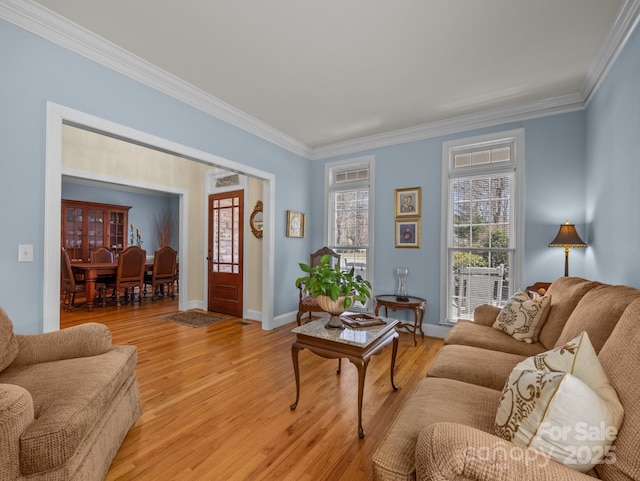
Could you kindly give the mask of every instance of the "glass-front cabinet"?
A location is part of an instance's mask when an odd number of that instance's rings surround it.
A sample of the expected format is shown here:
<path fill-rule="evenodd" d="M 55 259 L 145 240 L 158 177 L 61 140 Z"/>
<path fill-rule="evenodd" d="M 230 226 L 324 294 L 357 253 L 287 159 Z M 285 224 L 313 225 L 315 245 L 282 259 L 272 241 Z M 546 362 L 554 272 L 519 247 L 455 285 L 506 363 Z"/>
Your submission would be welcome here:
<path fill-rule="evenodd" d="M 115 205 L 66 200 L 62 200 L 61 227 L 61 244 L 67 251 L 72 262 L 89 262 L 93 251 L 99 247 L 106 247 L 117 253 L 127 248 L 127 236 L 126 228 L 128 224 L 128 212 L 131 207 Z"/>

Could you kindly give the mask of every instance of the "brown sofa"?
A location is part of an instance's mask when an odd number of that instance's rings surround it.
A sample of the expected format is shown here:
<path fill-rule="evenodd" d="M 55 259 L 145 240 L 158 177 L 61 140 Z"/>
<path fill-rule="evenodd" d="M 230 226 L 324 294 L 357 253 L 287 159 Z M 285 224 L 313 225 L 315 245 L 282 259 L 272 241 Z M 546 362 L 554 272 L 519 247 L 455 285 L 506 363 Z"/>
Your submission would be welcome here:
<path fill-rule="evenodd" d="M 385 440 L 373 456 L 375 480 L 566 480 L 591 479 L 595 476 L 608 481 L 640 480 L 640 290 L 626 286 L 614 286 L 572 277 L 557 279 L 549 288 L 551 307 L 537 342 L 529 344 L 518 340 L 492 327 L 500 308 L 482 305 L 474 312 L 474 322 L 460 321 L 451 330 L 429 371 L 398 414 Z M 599 464 L 586 475 L 554 461 L 546 463 L 524 462 L 531 459 L 530 451 L 494 435 L 494 424 L 503 386 L 515 365 L 528 357 L 563 345 L 583 331 L 587 332 L 600 361 L 624 408 L 624 418 L 614 446 L 615 462 Z M 490 456 L 469 456 L 469 453 L 486 453 L 497 445 L 508 454 L 507 459 L 499 462 Z"/>
<path fill-rule="evenodd" d="M 135 346 L 112 346 L 110 330 L 102 324 L 90 323 L 54 332 L 36 335 L 14 335 L 12 324 L 6 313 L 0 307 L 0 480 L 75 481 L 103 480 L 128 430 L 142 413 L 135 371 L 137 352 Z"/>

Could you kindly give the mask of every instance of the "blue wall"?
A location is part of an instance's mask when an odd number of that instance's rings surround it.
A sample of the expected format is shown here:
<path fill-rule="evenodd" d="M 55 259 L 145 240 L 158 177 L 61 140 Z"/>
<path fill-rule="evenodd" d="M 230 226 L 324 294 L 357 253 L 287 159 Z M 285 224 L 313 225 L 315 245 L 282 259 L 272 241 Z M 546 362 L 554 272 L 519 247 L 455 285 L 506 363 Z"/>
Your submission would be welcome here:
<path fill-rule="evenodd" d="M 587 108 L 586 123 L 586 192 L 585 199 L 588 233 L 585 241 L 589 243 L 589 277 L 606 282 L 640 286 L 640 264 L 638 260 L 638 249 L 640 233 L 640 31 L 636 29 Z"/>
<path fill-rule="evenodd" d="M 308 188 L 301 180 L 309 177 L 310 161 L 178 101 L 40 38 L 4 21 L 0 21 L 0 61 L 3 70 L 0 76 L 0 199 L 0 227 L 0 268 L 4 274 L 0 280 L 0 306 L 8 312 L 18 333 L 33 333 L 42 331 L 43 290 L 44 189 L 45 173 L 46 102 L 50 101 L 246 165 L 271 173 L 276 177 L 274 209 L 275 213 L 275 257 L 286 262 L 275 262 L 275 285 L 274 314 L 279 315 L 295 309 L 297 295 L 293 283 L 299 272 L 294 260 L 307 258 L 310 247 L 309 239 L 290 239 L 285 237 L 286 209 L 310 212 Z M 17 263 L 19 244 L 34 244 L 34 262 Z"/>
<path fill-rule="evenodd" d="M 571 274 L 614 283 L 624 283 L 640 287 L 640 275 L 635 265 L 635 244 L 640 228 L 637 216 L 640 205 L 640 189 L 635 188 L 640 175 L 640 40 L 638 32 L 634 33 L 587 108 L 583 110 L 335 157 L 326 161 L 376 155 L 375 250 L 375 293 L 395 289 L 394 267 L 410 266 L 408 285 L 410 293 L 428 298 L 427 323 L 438 324 L 441 281 L 439 271 L 441 150 L 443 141 L 516 128 L 525 129 L 525 286 L 536 281 L 551 281 L 563 274 L 563 250 L 546 247 L 566 218 L 574 222 L 590 248 L 571 251 Z M 310 252 L 323 244 L 324 160 L 312 162 L 26 32 L 0 20 L 0 45 L 14 47 L 0 49 L 0 160 L 2 167 L 0 181 L 0 226 L 0 266 L 5 274 L 0 281 L 0 305 L 9 313 L 19 333 L 39 332 L 41 323 L 43 284 L 42 275 L 46 101 L 51 101 L 268 172 L 275 176 L 275 316 L 295 311 L 297 296 L 292 282 L 299 275 L 298 262 L 306 260 Z M 422 247 L 418 249 L 395 249 L 393 233 L 394 188 L 422 187 Z M 285 238 L 286 210 L 307 212 L 307 236 L 303 239 Z M 34 244 L 34 263 L 17 263 L 17 244 Z"/>
<path fill-rule="evenodd" d="M 568 218 L 575 223 L 579 232 L 583 232 L 584 206 L 584 111 L 579 111 L 481 129 L 331 158 L 327 162 L 358 157 L 364 155 L 374 155 L 376 160 L 375 211 L 375 293 L 394 292 L 396 286 L 395 267 L 409 266 L 407 285 L 409 294 L 427 298 L 426 323 L 434 325 L 440 321 L 440 290 L 445 288 L 445 281 L 440 275 L 440 247 L 442 143 L 450 140 L 521 128 L 525 130 L 525 260 L 524 285 L 515 288 L 525 287 L 537 281 L 551 281 L 564 274 L 564 250 L 547 248 L 547 244 L 556 236 L 560 224 Z M 395 248 L 394 229 L 394 190 L 406 187 L 421 187 L 422 194 L 421 237 L 421 249 L 407 249 Z M 586 272 L 584 252 L 571 252 L 571 275 L 584 276 Z M 322 213 L 316 213 L 314 220 L 314 245 L 322 245 Z M 316 187 L 313 191 L 313 205 L 323 205 L 324 191 Z M 313 176 L 320 179 L 324 168 L 324 164 L 313 166 Z M 406 318 L 408 314 L 400 311 L 396 315 Z"/>

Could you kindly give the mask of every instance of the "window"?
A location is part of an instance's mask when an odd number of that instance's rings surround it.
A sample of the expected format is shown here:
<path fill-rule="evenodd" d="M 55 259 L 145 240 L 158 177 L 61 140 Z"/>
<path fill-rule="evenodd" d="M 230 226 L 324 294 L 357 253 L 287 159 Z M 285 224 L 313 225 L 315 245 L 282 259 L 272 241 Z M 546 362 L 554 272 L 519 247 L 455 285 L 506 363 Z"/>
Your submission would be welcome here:
<path fill-rule="evenodd" d="M 513 293 L 515 287 L 521 285 L 523 258 L 523 216 L 524 208 L 522 199 L 524 163 L 524 132 L 519 130 L 443 144 L 443 166 L 442 189 L 443 193 L 441 270 L 446 283 L 441 299 L 442 319 L 447 323 L 455 323 L 459 319 L 473 319 L 473 311 L 479 304 L 503 305 Z"/>
<path fill-rule="evenodd" d="M 325 169 L 325 205 L 326 245 L 341 255 L 341 266 L 344 270 L 354 268 L 355 272 L 371 282 L 373 278 L 373 210 L 373 197 L 374 157 L 369 157 L 331 163 L 327 164 Z M 361 305 L 357 307 L 367 307 Z"/>

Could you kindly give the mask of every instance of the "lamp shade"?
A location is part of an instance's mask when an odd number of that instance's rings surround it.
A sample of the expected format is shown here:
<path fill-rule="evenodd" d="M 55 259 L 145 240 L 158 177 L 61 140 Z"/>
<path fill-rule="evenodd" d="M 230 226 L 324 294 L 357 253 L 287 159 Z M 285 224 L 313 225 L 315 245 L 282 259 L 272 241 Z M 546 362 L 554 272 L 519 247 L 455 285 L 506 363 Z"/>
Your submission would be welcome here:
<path fill-rule="evenodd" d="M 554 239 L 548 246 L 551 247 L 587 248 L 587 244 L 581 239 L 576 230 L 574 224 L 570 224 L 568 220 L 566 223 L 561 225 L 557 235 Z"/>
<path fill-rule="evenodd" d="M 564 275 L 569 276 L 569 248 L 586 248 L 587 246 L 577 233 L 574 224 L 571 224 L 567 219 L 566 223 L 561 225 L 557 235 L 552 242 L 548 244 L 551 247 L 564 247 L 565 257 Z"/>

